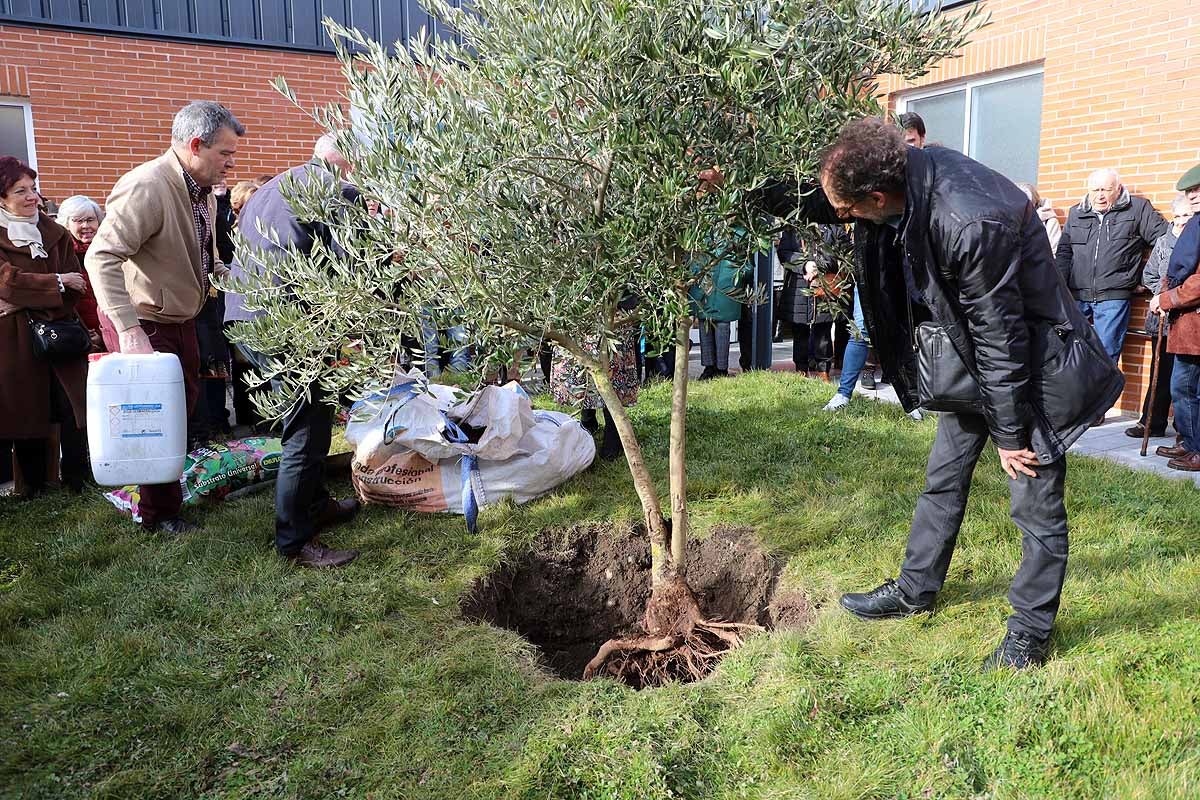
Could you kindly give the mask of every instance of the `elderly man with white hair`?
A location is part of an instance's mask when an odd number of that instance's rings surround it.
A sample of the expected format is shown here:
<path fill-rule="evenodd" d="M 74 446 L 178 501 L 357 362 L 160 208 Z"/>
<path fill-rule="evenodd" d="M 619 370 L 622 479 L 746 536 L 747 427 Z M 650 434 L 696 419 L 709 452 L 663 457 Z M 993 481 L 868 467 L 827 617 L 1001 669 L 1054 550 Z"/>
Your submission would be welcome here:
<path fill-rule="evenodd" d="M 355 499 L 333 499 L 325 483 L 324 465 L 331 443 L 333 407 L 317 385 L 313 385 L 308 398 L 283 418 L 281 459 L 276 486 L 275 546 L 278 553 L 296 566 L 321 569 L 343 567 L 358 556 L 357 550 L 336 550 L 324 546 L 318 537 L 324 529 L 350 520 L 360 508 Z M 335 256 L 346 257 L 327 224 L 298 218 L 288 198 L 292 186 L 318 181 L 339 187 L 342 197 L 349 203 L 360 203 L 359 191 L 344 179 L 353 172 L 353 166 L 339 151 L 335 135 L 326 134 L 317 139 L 310 162 L 290 168 L 266 183 L 246 201 L 239 215 L 239 231 L 249 254 L 257 254 L 260 262 L 270 254 L 277 255 L 292 248 L 307 256 L 318 241 Z M 241 297 L 227 291 L 225 321 L 230 322 L 248 321 L 262 313 L 247 310 Z M 266 372 L 270 357 L 280 357 L 280 353 L 261 354 L 239 344 L 238 348 L 261 372 Z M 252 255 L 246 263 L 234 263 L 233 277 L 240 278 L 244 271 L 259 270 Z"/>
<path fill-rule="evenodd" d="M 214 101 L 194 101 L 179 111 L 173 120 L 170 148 L 161 156 L 135 168 L 120 178 L 106 201 L 106 213 L 84 260 L 102 314 L 100 321 L 106 345 L 114 352 L 141 354 L 163 352 L 177 355 L 183 367 L 188 413 L 192 411 L 200 392 L 199 355 L 194 321 L 209 294 L 212 273 L 222 271 L 215 249 L 215 202 L 210 187 L 224 180 L 233 163 L 244 128 L 229 110 Z M 181 485 L 177 482 L 140 487 L 141 524 L 145 529 L 179 535 L 197 529 L 179 516 L 182 503 Z"/>
<path fill-rule="evenodd" d="M 1104 169 L 1093 172 L 1088 179 L 1088 191 L 1082 201 L 1070 209 L 1067 223 L 1056 252 L 1057 266 L 1084 314 L 1097 330 L 1108 354 L 1115 362 L 1119 358 L 1130 319 L 1130 300 L 1140 280 L 1144 253 L 1169 230 L 1169 225 L 1146 199 L 1131 195 L 1114 169 Z"/>
<path fill-rule="evenodd" d="M 76 195 L 66 198 L 59 207 L 55 221 L 68 230 L 75 253 L 82 265 L 86 254 L 104 217 L 104 212 L 95 201 L 85 195 Z M 93 350 L 102 352 L 106 349 L 103 340 L 96 297 L 85 270 L 83 274 L 85 285 L 85 291 L 82 297 L 76 302 L 75 309 L 87 329 L 92 340 Z"/>

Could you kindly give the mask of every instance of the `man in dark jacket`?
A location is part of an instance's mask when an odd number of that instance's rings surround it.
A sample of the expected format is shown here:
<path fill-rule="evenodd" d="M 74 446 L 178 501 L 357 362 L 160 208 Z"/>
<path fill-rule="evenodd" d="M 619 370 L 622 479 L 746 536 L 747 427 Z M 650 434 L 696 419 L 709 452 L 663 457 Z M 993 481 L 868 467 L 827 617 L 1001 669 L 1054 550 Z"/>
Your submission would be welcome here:
<path fill-rule="evenodd" d="M 333 408 L 324 400 L 318 386 L 311 387 L 309 399 L 299 404 L 283 421 L 282 452 L 276 491 L 276 550 L 297 565 L 315 568 L 341 567 L 358 556 L 356 550 L 333 550 L 322 545 L 317 537 L 322 529 L 351 519 L 360 507 L 355 499 L 336 501 L 329 493 L 324 480 L 324 464 L 331 442 Z M 358 190 L 327 169 L 327 163 L 346 176 L 352 169 L 338 151 L 334 137 L 328 134 L 317 141 L 312 161 L 284 172 L 261 187 L 242 207 L 239 230 L 252 252 L 281 253 L 292 247 L 304 254 L 310 253 L 317 240 L 332 252 L 344 255 L 325 224 L 299 220 L 287 198 L 291 184 L 312 181 L 341 181 L 342 195 L 349 202 L 358 202 Z M 252 319 L 237 295 L 228 293 L 225 319 L 232 322 Z M 243 347 L 242 351 L 261 370 L 266 370 L 266 357 Z M 234 276 L 247 265 L 237 265 Z"/>
<path fill-rule="evenodd" d="M 1010 180 L 955 151 L 938 147 L 919 149 L 904 146 L 898 129 L 873 117 L 848 124 L 823 160 L 819 187 L 775 187 L 764 194 L 768 212 L 819 222 L 855 219 L 856 270 L 865 319 L 884 370 L 906 411 L 930 398 L 918 398 L 914 324 L 924 319 L 942 328 L 979 389 L 978 413 L 942 413 L 898 580 L 888 580 L 870 592 L 842 596 L 842 607 L 863 618 L 901 617 L 929 611 L 945 580 L 965 509 L 972 472 L 990 436 L 998 448 L 1001 465 L 1010 478 L 1012 518 L 1022 532 L 1023 559 L 1009 592 L 1013 611 L 1006 636 L 984 665 L 1022 668 L 1044 662 L 1068 561 L 1067 522 L 1063 496 L 1067 449 L 1120 394 L 1124 381 L 1052 266 L 1042 225 L 1026 196 Z"/>
<path fill-rule="evenodd" d="M 1119 357 L 1130 319 L 1131 297 L 1139 282 L 1144 252 L 1169 230 L 1169 225 L 1145 198 L 1131 196 L 1115 171 L 1107 169 L 1093 172 L 1088 181 L 1088 193 L 1081 202 L 1070 209 L 1066 229 L 1060 239 L 1056 255 L 1057 266 L 1084 314 L 1096 328 L 1107 352 L 1115 363 Z"/>

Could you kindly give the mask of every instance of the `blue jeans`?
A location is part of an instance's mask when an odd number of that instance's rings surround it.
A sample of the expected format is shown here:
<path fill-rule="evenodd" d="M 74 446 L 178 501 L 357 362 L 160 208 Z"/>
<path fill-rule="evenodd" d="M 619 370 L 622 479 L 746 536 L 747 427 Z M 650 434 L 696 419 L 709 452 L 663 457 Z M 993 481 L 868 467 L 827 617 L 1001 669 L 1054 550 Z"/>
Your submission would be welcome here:
<path fill-rule="evenodd" d="M 1175 410 L 1175 425 L 1182 438 L 1182 446 L 1190 452 L 1200 452 L 1200 356 L 1184 355 L 1176 355 L 1171 382 L 1171 394 Z"/>
<path fill-rule="evenodd" d="M 1092 324 L 1100 338 L 1106 351 L 1115 363 L 1118 361 L 1129 324 L 1131 311 L 1131 301 L 1127 300 L 1109 300 L 1093 302 L 1078 301 L 1079 308 L 1087 320 Z"/>
<path fill-rule="evenodd" d="M 847 398 L 852 398 L 854 387 L 866 362 L 869 349 L 866 339 L 867 333 L 859 294 L 856 290 L 853 307 L 853 319 L 858 332 L 848 342 L 844 353 L 842 370 L 838 392 Z"/>

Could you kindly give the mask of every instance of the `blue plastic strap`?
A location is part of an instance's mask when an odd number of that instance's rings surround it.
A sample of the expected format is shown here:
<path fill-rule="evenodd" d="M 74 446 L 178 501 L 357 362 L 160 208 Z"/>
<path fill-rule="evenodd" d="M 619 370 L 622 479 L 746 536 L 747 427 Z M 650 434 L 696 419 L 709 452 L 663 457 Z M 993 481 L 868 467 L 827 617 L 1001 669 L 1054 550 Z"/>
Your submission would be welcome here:
<path fill-rule="evenodd" d="M 478 472 L 478 457 L 464 454 L 460 462 L 460 475 L 463 511 L 468 531 L 472 535 L 476 534 L 479 506 L 474 490 L 473 473 Z M 444 427 L 444 435 L 448 441 L 456 443 L 467 443 L 469 440 L 466 434 L 451 420 L 443 412 Z"/>
<path fill-rule="evenodd" d="M 477 532 L 478 505 L 474 490 L 473 475 L 478 469 L 478 458 L 473 455 L 464 455 L 461 460 L 462 503 L 468 532 L 473 535 Z"/>

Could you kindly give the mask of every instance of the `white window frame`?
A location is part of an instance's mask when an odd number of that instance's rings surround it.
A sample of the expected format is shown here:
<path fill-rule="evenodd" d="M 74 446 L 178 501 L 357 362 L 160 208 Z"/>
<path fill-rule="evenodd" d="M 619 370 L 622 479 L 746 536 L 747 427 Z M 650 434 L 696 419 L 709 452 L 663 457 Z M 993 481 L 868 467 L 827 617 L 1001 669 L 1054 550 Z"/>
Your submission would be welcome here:
<path fill-rule="evenodd" d="M 28 166 L 37 172 L 37 161 L 35 145 L 31 102 L 27 98 L 0 96 L 0 106 L 22 107 L 24 117 L 27 148 L 29 156 Z"/>
<path fill-rule="evenodd" d="M 963 140 L 964 154 L 970 155 L 970 130 L 974 88 L 991 84 L 1043 74 L 1043 90 L 1044 88 L 1044 65 L 1004 71 L 939 85 L 930 88 L 901 93 L 896 98 L 896 107 L 898 115 L 906 112 L 911 101 L 925 99 L 955 92 L 965 90 L 964 105 Z"/>

